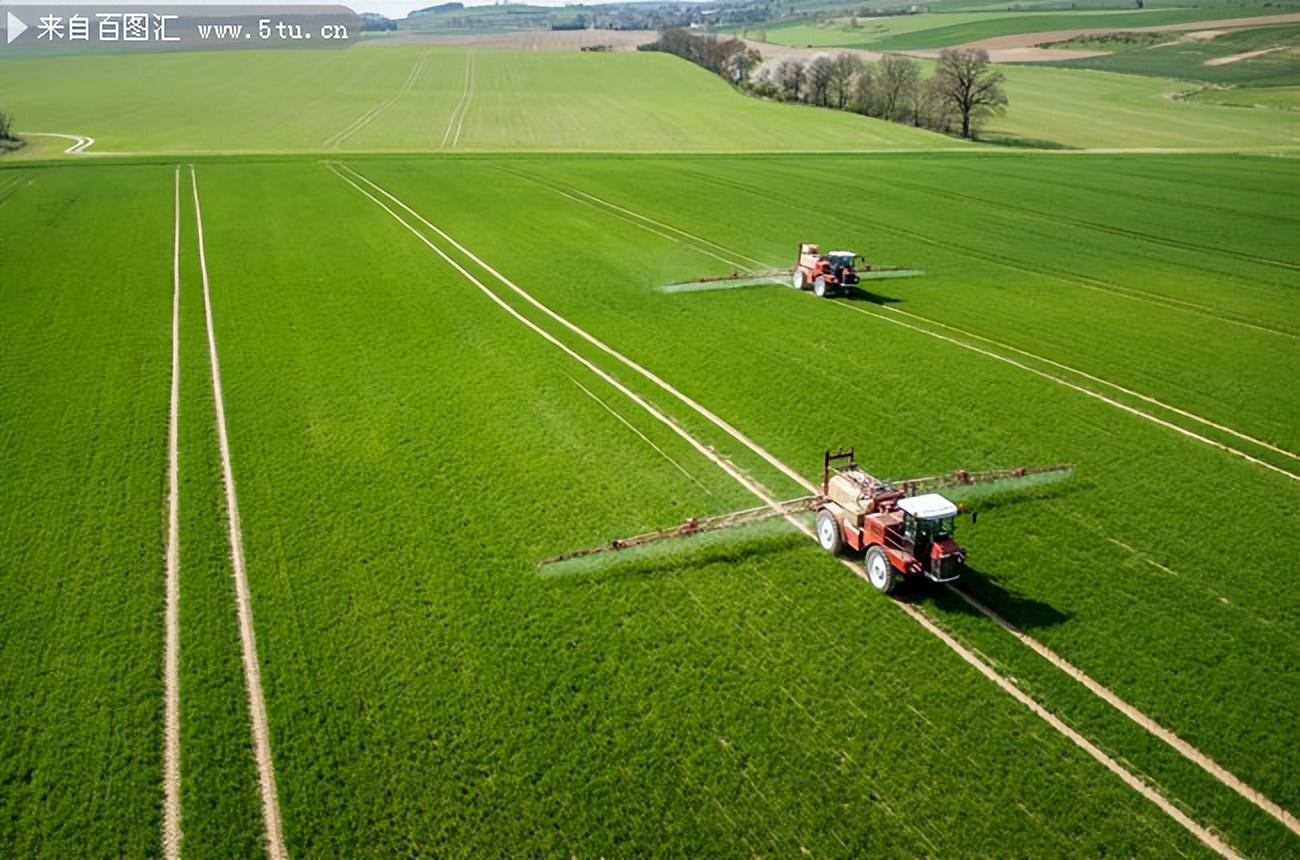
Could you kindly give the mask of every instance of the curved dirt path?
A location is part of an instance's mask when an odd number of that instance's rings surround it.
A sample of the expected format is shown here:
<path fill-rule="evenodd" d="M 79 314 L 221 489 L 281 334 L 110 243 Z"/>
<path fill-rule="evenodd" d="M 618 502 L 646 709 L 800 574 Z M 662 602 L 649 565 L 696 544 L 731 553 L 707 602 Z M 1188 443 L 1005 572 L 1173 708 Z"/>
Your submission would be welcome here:
<path fill-rule="evenodd" d="M 82 154 L 96 142 L 93 137 L 72 134 L 44 132 L 33 132 L 25 131 L 16 133 L 20 138 L 25 136 L 48 137 L 61 138 L 75 142 L 64 150 L 64 154 Z"/>
<path fill-rule="evenodd" d="M 250 591 L 248 585 L 243 540 L 233 473 L 209 286 L 200 203 L 195 172 L 192 164 L 190 170 L 195 210 L 198 251 L 203 290 L 206 325 L 220 455 L 229 525 L 229 536 L 244 668 L 256 760 L 258 769 L 268 856 L 272 860 L 288 860 L 283 838 L 277 786 L 271 750 L 267 715 L 257 652 Z"/>

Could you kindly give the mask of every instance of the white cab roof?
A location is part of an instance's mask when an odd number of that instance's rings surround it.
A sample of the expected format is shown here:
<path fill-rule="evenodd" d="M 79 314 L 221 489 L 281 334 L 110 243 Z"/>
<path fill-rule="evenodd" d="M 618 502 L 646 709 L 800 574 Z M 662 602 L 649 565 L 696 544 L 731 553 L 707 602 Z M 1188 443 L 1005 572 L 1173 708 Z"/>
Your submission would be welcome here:
<path fill-rule="evenodd" d="M 905 498 L 898 502 L 899 508 L 919 519 L 930 519 L 953 516 L 958 512 L 956 505 L 941 495 L 935 494 L 927 494 L 919 496 Z"/>
<path fill-rule="evenodd" d="M 829 252 L 829 256 L 856 256 L 855 252 L 841 250 L 839 251 L 835 251 Z"/>

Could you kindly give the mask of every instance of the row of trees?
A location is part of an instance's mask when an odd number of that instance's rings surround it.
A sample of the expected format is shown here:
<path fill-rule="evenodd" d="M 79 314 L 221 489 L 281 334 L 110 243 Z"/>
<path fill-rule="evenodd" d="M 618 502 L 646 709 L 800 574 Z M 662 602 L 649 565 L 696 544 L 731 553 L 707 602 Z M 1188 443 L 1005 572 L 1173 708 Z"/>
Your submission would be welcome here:
<path fill-rule="evenodd" d="M 933 74 L 926 78 L 918 61 L 906 56 L 887 54 L 874 64 L 863 61 L 856 53 L 819 54 L 803 62 L 791 59 L 764 63 L 753 71 L 748 86 L 758 96 L 845 110 L 973 139 L 981 122 L 989 116 L 1003 111 L 1007 103 L 1002 74 L 991 66 L 987 53 L 981 50 L 951 49 L 941 52 Z"/>
<path fill-rule="evenodd" d="M 855 53 L 819 54 L 802 61 L 792 58 L 763 62 L 758 52 L 739 39 L 720 39 L 679 30 L 663 30 L 657 43 L 647 47 L 673 53 L 722 76 L 737 87 L 762 97 L 843 110 L 973 138 L 984 118 L 1003 111 L 1007 103 L 1002 73 L 991 66 L 986 51 L 952 48 L 941 52 L 932 76 L 925 78 L 918 60 L 889 53 L 876 63 L 868 63 Z"/>

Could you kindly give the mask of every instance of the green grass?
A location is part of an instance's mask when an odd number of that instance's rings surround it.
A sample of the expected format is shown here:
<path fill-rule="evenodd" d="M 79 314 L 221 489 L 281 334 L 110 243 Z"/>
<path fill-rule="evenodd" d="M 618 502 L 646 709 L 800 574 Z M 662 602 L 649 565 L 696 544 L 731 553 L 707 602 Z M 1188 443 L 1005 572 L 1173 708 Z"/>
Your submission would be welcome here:
<path fill-rule="evenodd" d="M 872 844 L 883 850 L 987 853 L 1007 831 L 1036 853 L 1067 853 L 1081 822 L 1105 819 L 1083 851 L 1156 854 L 1187 848 L 1170 825 L 1068 748 L 963 670 L 961 662 L 809 546 L 784 541 L 697 560 L 561 580 L 537 579 L 532 565 L 545 554 L 700 512 L 749 503 L 733 484 L 592 377 L 519 326 L 368 201 L 321 168 L 205 168 L 211 255 L 235 447 L 252 479 L 240 485 L 290 843 L 310 854 L 393 854 L 416 832 L 425 846 L 480 854 L 504 843 L 543 853 L 665 844 L 686 854 L 738 840 L 759 853 Z M 1092 421 L 1142 447 L 1168 440 L 1199 479 L 1224 471 L 1263 490 L 1274 483 L 1209 451 L 1190 450 L 1065 392 L 1044 391 L 1017 372 L 913 342 L 914 335 L 859 326 L 849 313 L 782 290 L 662 296 L 651 285 L 711 261 L 487 164 L 398 163 L 362 166 L 547 300 L 729 415 L 807 472 L 826 438 L 855 439 L 887 473 L 1078 455 L 1093 475 L 1088 514 L 1108 510 L 1118 490 L 1105 488 L 1128 457 L 1097 452 Z M 1012 444 L 975 403 L 920 436 L 896 432 L 932 409 L 908 399 L 917 379 L 959 378 L 973 389 L 1030 392 L 1084 423 Z M 674 163 L 535 162 L 524 169 L 614 195 L 632 177 L 655 183 L 659 214 L 673 219 L 687 189 L 721 204 L 726 196 Z M 765 176 L 778 197 L 766 205 L 748 198 L 743 229 L 710 216 L 709 235 L 767 254 L 766 238 L 810 217 L 788 195 L 806 184 L 760 165 L 702 166 L 703 174 Z M 1053 637 L 1063 648 L 1103 650 L 1087 667 L 1104 674 L 1112 631 L 1104 613 L 1067 607 L 1086 620 Z M 866 337 L 882 355 L 909 354 L 909 372 L 877 365 L 870 381 L 812 359 L 851 350 Z M 595 390 L 704 484 L 695 485 L 585 395 L 567 376 Z M 993 527 L 986 571 L 1010 577 L 1013 535 Z M 1017 806 L 984 767 L 1015 749 Z M 919 806 L 936 795 L 948 799 L 923 820 L 891 823 L 885 809 Z M 1179 697 L 1204 687 L 1247 681 L 1201 669 Z M 894 414 L 888 425 L 870 422 L 867 389 Z M 1019 515 L 1045 528 L 1060 516 L 1033 504 Z M 1079 562 L 1069 556 L 1047 575 L 1053 585 Z M 791 412 L 822 415 L 819 426 L 791 425 Z M 477 189 L 476 207 L 445 205 Z M 749 470 L 752 458 L 711 437 Z M 276 212 L 293 199 L 298 219 Z M 1179 730 L 1198 721 L 1179 709 Z"/>
<path fill-rule="evenodd" d="M 97 139 L 92 152 L 205 152 L 514 150 L 693 151 L 907 149 L 959 145 L 950 139 L 908 127 L 842 113 L 764 102 L 743 96 L 706 70 L 665 54 L 475 51 L 475 81 L 463 124 L 452 121 L 466 83 L 467 53 L 464 49 L 371 46 L 342 51 L 269 51 L 244 53 L 236 66 L 221 52 L 10 60 L 0 64 L 0 73 L 16 83 L 6 93 L 6 108 L 18 118 L 20 129 L 89 134 Z M 398 95 L 392 105 L 341 139 L 336 136 L 376 106 Z M 152 81 L 150 99 L 123 101 L 120 95 L 141 80 Z M 419 63 L 420 71 L 403 92 L 403 86 Z"/>
<path fill-rule="evenodd" d="M 1274 86 L 1272 87 L 1236 87 L 1226 90 L 1216 89 L 1199 91 L 1185 96 L 1187 100 L 1198 102 L 1293 111 L 1300 110 L 1300 86 Z"/>
<path fill-rule="evenodd" d="M 20 186 L 0 198 L 0 470 L 4 484 L 0 595 L 0 841 L 12 857 L 151 857 L 159 848 L 161 763 L 163 546 L 170 304 L 170 185 L 156 168 L 127 168 L 98 172 L 91 183 L 77 170 L 18 174 Z M 0 187 L 7 187 L 15 172 L 0 171 Z"/>
<path fill-rule="evenodd" d="M 1225 84 L 1264 86 L 1283 86 L 1294 83 L 1300 76 L 1300 26 L 1262 28 L 1226 33 L 1209 40 L 1182 42 L 1122 51 L 1110 55 L 1058 62 L 1051 64 L 1067 68 L 1081 68 Z M 1207 65 L 1207 61 L 1266 49 L 1277 49 L 1261 55 L 1218 65 Z"/>
<path fill-rule="evenodd" d="M 1262 149 L 1275 148 L 1294 149 L 1297 142 L 1294 118 L 1280 112 L 1248 112 L 1197 101 L 1189 102 L 1172 97 L 1187 86 L 1163 79 L 1110 73 L 1018 65 L 1004 67 L 1009 104 L 1006 115 L 989 120 L 983 136 L 988 140 L 1039 142 L 1074 147 L 1124 148 L 1167 147 Z"/>

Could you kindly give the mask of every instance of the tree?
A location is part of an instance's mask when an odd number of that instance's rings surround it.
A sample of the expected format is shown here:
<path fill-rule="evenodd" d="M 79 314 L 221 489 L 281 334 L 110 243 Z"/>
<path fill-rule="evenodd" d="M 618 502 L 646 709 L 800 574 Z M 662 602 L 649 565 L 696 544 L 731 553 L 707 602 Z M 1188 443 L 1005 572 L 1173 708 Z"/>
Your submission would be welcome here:
<path fill-rule="evenodd" d="M 804 68 L 801 63 L 791 60 L 781 62 L 777 74 L 777 86 L 782 99 L 789 101 L 800 101 L 804 80 Z"/>
<path fill-rule="evenodd" d="M 824 54 L 818 54 L 809 60 L 805 68 L 805 78 L 807 85 L 807 100 L 812 104 L 820 106 L 827 106 L 830 84 L 834 65 L 832 59 Z"/>
<path fill-rule="evenodd" d="M 878 112 L 874 115 L 893 120 L 897 120 L 905 116 L 919 86 L 921 80 L 920 67 L 918 61 L 896 54 L 886 54 L 880 61 L 875 79 L 876 87 L 876 105 Z"/>
<path fill-rule="evenodd" d="M 833 61 L 829 85 L 830 98 L 838 109 L 845 110 L 853 96 L 853 78 L 864 69 L 864 64 L 857 55 L 845 52 L 836 56 Z"/>
<path fill-rule="evenodd" d="M 11 141 L 18 140 L 12 129 L 13 125 L 13 118 L 12 114 L 0 110 L 0 140 Z"/>
<path fill-rule="evenodd" d="M 875 83 L 871 65 L 864 64 L 860 72 L 854 75 L 850 83 L 850 104 L 852 109 L 858 113 L 871 116 L 877 115 L 875 105 Z"/>
<path fill-rule="evenodd" d="M 941 52 L 936 69 L 935 79 L 944 99 L 960 117 L 961 137 L 970 139 L 980 120 L 987 115 L 1004 111 L 1008 100 L 1003 87 L 1004 75 L 991 67 L 987 51 L 968 49 L 946 49 Z"/>

